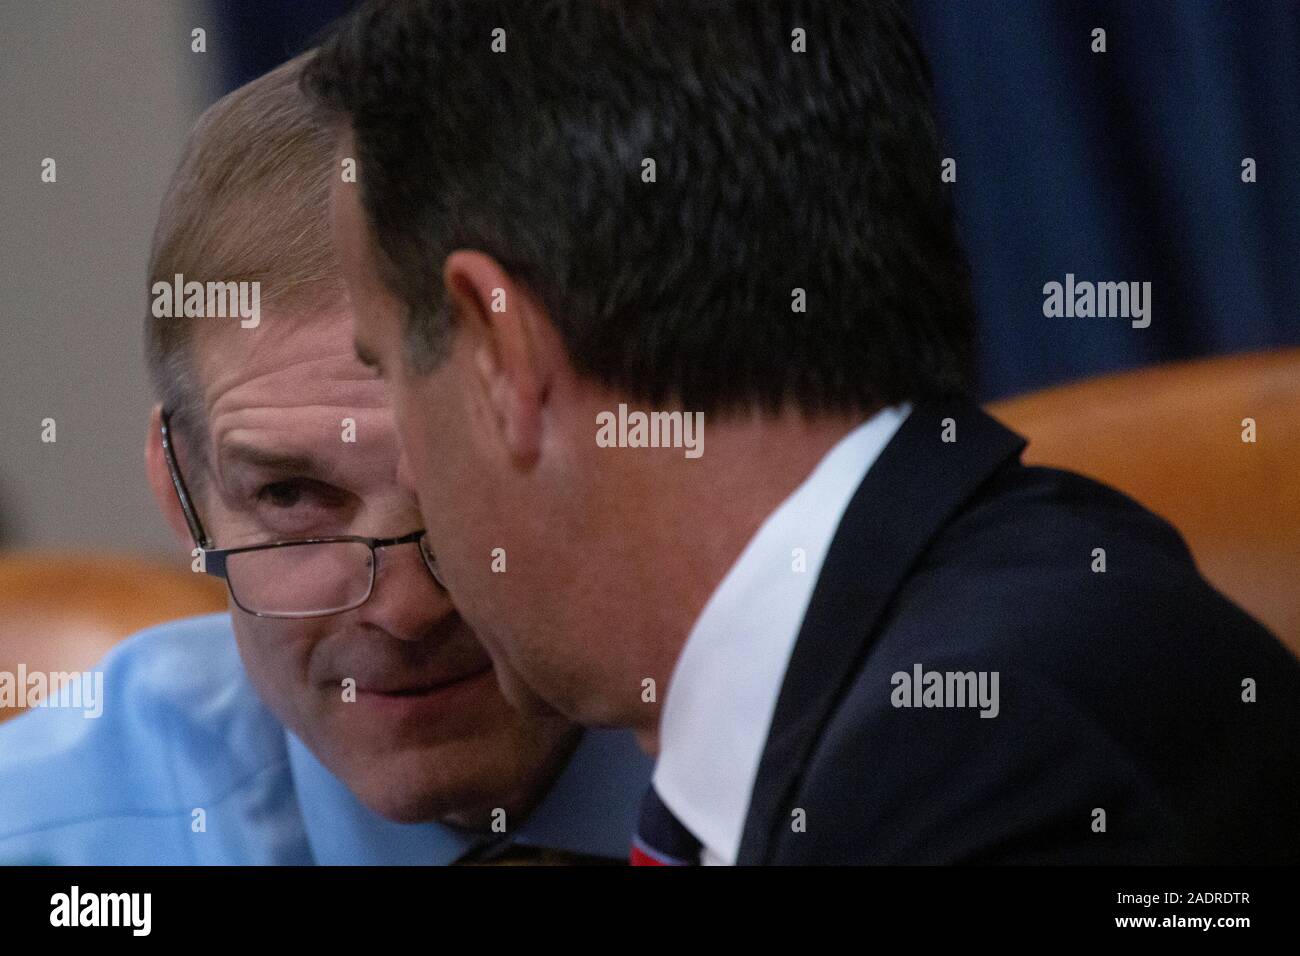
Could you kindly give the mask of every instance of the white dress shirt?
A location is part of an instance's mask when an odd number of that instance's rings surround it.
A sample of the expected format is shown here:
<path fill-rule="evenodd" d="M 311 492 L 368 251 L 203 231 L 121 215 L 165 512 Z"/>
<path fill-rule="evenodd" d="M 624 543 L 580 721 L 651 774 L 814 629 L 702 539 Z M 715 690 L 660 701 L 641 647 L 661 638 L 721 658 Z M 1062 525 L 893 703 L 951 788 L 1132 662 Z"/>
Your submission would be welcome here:
<path fill-rule="evenodd" d="M 732 865 L 736 861 L 753 785 L 784 676 L 815 584 L 836 529 L 857 487 L 911 410 L 907 403 L 882 410 L 842 438 L 822 459 L 806 480 L 766 519 L 712 595 L 694 625 L 675 666 L 661 713 L 658 760 L 652 781 L 660 797 L 681 823 L 703 843 L 701 863 Z"/>

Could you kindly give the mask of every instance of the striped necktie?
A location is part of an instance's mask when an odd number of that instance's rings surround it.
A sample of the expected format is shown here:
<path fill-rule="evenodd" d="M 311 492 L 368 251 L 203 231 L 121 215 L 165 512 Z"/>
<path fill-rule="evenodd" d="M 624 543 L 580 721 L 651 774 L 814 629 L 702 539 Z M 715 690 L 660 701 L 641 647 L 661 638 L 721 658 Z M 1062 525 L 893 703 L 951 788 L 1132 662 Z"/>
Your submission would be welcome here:
<path fill-rule="evenodd" d="M 699 864 L 702 843 L 682 825 L 660 798 L 654 788 L 650 786 L 642 803 L 640 819 L 631 850 L 630 861 L 633 866 L 686 866 Z"/>

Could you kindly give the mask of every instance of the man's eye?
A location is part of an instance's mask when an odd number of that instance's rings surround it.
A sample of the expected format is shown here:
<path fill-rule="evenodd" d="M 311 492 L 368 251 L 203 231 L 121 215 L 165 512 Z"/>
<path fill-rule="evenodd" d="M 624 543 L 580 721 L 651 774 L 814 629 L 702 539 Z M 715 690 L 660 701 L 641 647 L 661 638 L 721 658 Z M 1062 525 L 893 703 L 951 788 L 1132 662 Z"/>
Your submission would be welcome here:
<path fill-rule="evenodd" d="M 290 508 L 300 504 L 307 493 L 304 482 L 298 479 L 291 479 L 268 483 L 257 490 L 256 497 L 259 502 L 278 508 Z"/>
<path fill-rule="evenodd" d="M 253 486 L 247 509 L 265 533 L 282 538 L 341 533 L 348 520 L 355 503 L 346 491 L 328 483 L 305 477 L 288 477 Z"/>

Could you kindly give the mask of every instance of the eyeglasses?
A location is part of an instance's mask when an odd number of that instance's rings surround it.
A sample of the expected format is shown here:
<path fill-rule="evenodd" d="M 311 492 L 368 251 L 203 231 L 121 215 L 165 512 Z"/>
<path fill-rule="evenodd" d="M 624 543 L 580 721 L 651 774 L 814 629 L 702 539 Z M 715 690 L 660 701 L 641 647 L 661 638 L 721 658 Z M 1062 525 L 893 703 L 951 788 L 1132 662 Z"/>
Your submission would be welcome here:
<path fill-rule="evenodd" d="M 378 549 L 417 542 L 424 565 L 439 587 L 444 587 L 424 530 L 390 538 L 375 538 L 349 535 L 271 542 L 259 545 L 222 549 L 213 548 L 194 508 L 173 447 L 168 410 L 161 413 L 161 442 L 171 479 L 194 542 L 202 555 L 204 572 L 226 580 L 233 602 L 242 610 L 257 617 L 302 619 L 327 616 L 357 608 L 368 600 L 374 589 Z"/>

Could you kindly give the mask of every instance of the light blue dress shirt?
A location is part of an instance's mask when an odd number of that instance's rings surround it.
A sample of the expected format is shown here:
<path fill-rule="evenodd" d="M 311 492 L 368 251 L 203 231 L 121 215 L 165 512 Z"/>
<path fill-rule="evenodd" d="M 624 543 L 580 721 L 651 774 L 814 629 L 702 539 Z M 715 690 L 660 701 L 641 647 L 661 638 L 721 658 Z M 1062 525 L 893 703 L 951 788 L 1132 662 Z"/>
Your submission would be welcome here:
<path fill-rule="evenodd" d="M 0 726 L 0 864 L 30 863 L 91 865 L 286 864 L 440 865 L 454 862 L 483 838 L 435 823 L 399 825 L 370 811 L 266 710 L 249 683 L 238 656 L 228 614 L 171 622 L 142 632 L 118 645 L 95 669 L 103 672 L 103 714 L 89 719 L 78 709 L 35 709 Z M 626 732 L 588 730 L 547 795 L 515 834 L 512 842 L 624 859 L 652 766 Z"/>

